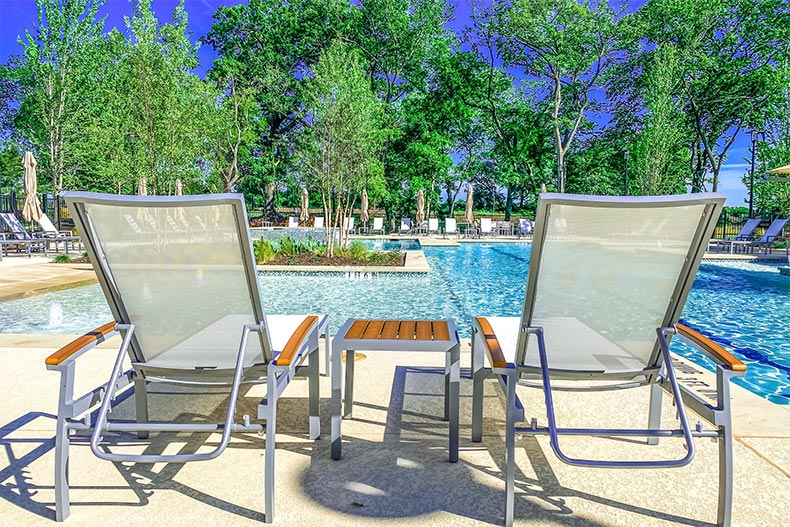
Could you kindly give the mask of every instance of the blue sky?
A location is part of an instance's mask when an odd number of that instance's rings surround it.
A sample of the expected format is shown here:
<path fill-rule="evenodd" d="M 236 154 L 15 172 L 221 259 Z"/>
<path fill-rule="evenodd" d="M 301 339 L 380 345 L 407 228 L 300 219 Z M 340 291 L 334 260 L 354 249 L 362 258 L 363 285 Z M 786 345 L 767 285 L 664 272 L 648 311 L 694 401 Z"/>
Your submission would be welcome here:
<path fill-rule="evenodd" d="M 0 63 L 4 63 L 11 55 L 22 53 L 17 41 L 17 37 L 34 28 L 37 18 L 36 0 L 0 0 Z M 748 198 L 748 192 L 741 181 L 742 176 L 749 171 L 749 136 L 742 132 L 730 151 L 729 159 L 721 171 L 719 191 L 727 196 L 727 205 L 736 206 L 743 206 Z M 246 0 L 185 0 L 192 40 L 195 41 L 209 31 L 216 8 L 221 5 L 233 5 L 246 3 Z M 123 17 L 131 14 L 132 8 L 129 0 L 108 0 L 100 12 L 100 16 L 106 16 L 105 29 L 109 30 L 114 27 L 124 30 Z M 469 22 L 469 11 L 468 0 L 448 0 L 455 8 L 456 19 L 448 25 L 453 29 L 459 30 Z M 160 21 L 170 21 L 172 12 L 178 4 L 178 0 L 153 0 L 152 7 Z M 199 51 L 200 67 L 197 73 L 202 76 L 210 66 L 215 55 L 210 47 L 202 45 Z M 642 1 L 631 1 L 632 5 L 640 5 Z"/>

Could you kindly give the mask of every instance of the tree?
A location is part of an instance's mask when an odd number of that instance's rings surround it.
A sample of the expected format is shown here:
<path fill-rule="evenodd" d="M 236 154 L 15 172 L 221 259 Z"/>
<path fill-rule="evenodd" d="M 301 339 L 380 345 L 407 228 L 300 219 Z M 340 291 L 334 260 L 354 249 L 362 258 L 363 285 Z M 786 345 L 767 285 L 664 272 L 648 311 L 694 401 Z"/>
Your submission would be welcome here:
<path fill-rule="evenodd" d="M 83 94 L 92 74 L 90 61 L 86 60 L 88 52 L 99 43 L 104 21 L 95 17 L 104 0 L 37 0 L 38 14 L 38 25 L 32 34 L 29 30 L 19 42 L 25 48 L 22 63 L 15 70 L 15 76 L 21 87 L 21 102 L 15 123 L 18 134 L 33 148 L 38 158 L 40 170 L 51 178 L 54 194 L 59 194 L 77 166 L 75 152 L 77 142 L 75 138 L 84 117 Z"/>
<path fill-rule="evenodd" d="M 311 126 L 305 133 L 302 155 L 308 170 L 308 181 L 320 191 L 326 219 L 327 256 L 332 258 L 335 234 L 339 229 L 341 246 L 345 246 L 348 233 L 343 227 L 357 198 L 370 180 L 381 176 L 381 166 L 378 157 L 382 135 L 380 129 L 381 105 L 372 92 L 364 72 L 363 62 L 356 52 L 340 42 L 335 42 L 322 56 L 315 69 L 315 76 L 312 80 L 308 107 Z"/>
<path fill-rule="evenodd" d="M 591 93 L 602 84 L 602 76 L 614 56 L 617 35 L 613 12 L 605 1 L 551 0 L 517 0 L 497 13 L 503 56 L 506 65 L 524 67 L 525 74 L 548 82 L 550 112 L 557 171 L 557 185 L 560 192 L 564 191 L 566 179 L 566 158 L 588 113 L 596 109 L 596 105 Z"/>

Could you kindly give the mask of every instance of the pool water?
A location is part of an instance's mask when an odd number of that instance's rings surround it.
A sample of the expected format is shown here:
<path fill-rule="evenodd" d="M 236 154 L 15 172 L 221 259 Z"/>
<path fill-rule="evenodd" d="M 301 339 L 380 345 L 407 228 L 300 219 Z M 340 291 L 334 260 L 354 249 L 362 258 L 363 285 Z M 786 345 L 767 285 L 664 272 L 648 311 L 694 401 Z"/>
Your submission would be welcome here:
<path fill-rule="evenodd" d="M 418 239 L 391 239 L 383 238 L 361 239 L 357 238 L 356 240 L 360 240 L 370 250 L 382 251 L 403 250 L 421 250 L 421 245 Z"/>
<path fill-rule="evenodd" d="M 427 247 L 423 249 L 431 269 L 427 274 L 379 273 L 377 277 L 339 273 L 261 273 L 260 279 L 265 309 L 271 313 L 296 313 L 321 312 L 330 314 L 332 332 L 348 317 L 381 318 L 417 318 L 452 317 L 457 321 L 461 338 L 470 337 L 470 317 L 480 315 L 519 316 L 522 308 L 530 250 L 528 244 L 497 244 L 471 243 L 457 248 Z M 704 262 L 700 269 L 682 315 L 683 322 L 720 342 L 748 365 L 747 377 L 735 381 L 765 398 L 779 404 L 790 404 L 790 278 L 777 273 L 776 266 L 729 262 Z M 98 284 L 0 303 L 0 333 L 82 333 L 110 320 L 110 314 Z M 696 351 L 675 341 L 672 350 L 710 369 L 712 365 Z"/>

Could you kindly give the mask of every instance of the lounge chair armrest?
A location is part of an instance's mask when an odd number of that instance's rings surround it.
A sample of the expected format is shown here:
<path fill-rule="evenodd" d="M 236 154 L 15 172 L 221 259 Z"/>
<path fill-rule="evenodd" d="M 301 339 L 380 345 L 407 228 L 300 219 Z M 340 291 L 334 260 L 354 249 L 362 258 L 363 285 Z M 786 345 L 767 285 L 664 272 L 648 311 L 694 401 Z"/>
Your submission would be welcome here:
<path fill-rule="evenodd" d="M 318 323 L 319 317 L 312 315 L 305 318 L 297 328 L 289 339 L 281 353 L 277 358 L 275 362 L 276 366 L 289 366 L 297 353 L 301 348 L 304 342 Z"/>
<path fill-rule="evenodd" d="M 747 368 L 745 364 L 712 340 L 698 332 L 682 324 L 676 324 L 678 335 L 694 344 L 710 358 L 725 368 L 735 372 L 745 372 Z"/>
<path fill-rule="evenodd" d="M 116 322 L 112 321 L 93 330 L 72 341 L 48 357 L 45 361 L 46 366 L 57 366 L 64 362 L 79 352 L 94 346 L 99 343 L 107 339 L 116 333 Z"/>
<path fill-rule="evenodd" d="M 491 325 L 485 317 L 476 317 L 475 321 L 478 326 L 487 346 L 491 363 L 494 368 L 506 368 L 514 366 L 508 363 L 505 357 L 497 337 Z"/>

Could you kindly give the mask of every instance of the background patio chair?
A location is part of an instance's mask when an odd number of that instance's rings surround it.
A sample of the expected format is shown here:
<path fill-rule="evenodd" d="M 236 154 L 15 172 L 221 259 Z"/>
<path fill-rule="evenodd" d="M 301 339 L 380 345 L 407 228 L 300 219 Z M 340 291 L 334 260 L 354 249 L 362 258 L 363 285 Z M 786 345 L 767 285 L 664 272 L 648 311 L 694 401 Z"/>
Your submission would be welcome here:
<path fill-rule="evenodd" d="M 491 374 L 501 381 L 506 397 L 505 524 L 512 525 L 514 508 L 515 434 L 549 434 L 552 449 L 561 461 L 571 465 L 616 468 L 652 468 L 686 466 L 695 454 L 693 437 L 713 437 L 720 443 L 718 525 L 729 525 L 732 495 L 732 436 L 728 390 L 731 377 L 744 375 L 746 366 L 704 336 L 676 324 L 725 200 L 718 194 L 640 198 L 599 197 L 543 194 L 539 202 L 535 234 L 527 278 L 527 288 L 522 317 L 481 317 L 473 319 L 473 442 L 482 440 L 482 379 Z M 577 392 L 629 388 L 651 385 L 648 429 L 563 428 L 555 420 L 552 390 L 568 389 Z M 568 435 L 647 437 L 654 445 L 659 437 L 682 437 L 689 447 L 680 459 L 630 460 L 582 459 L 570 457 L 560 446 L 560 437 Z M 717 363 L 717 401 L 711 402 L 677 384 L 667 343 L 677 334 Z M 516 393 L 516 384 L 543 388 L 548 426 L 515 427 L 515 422 L 528 421 Z M 661 389 L 674 395 L 680 427 L 660 430 Z M 685 405 L 716 426 L 711 430 L 690 429 Z M 616 235 L 626 227 L 638 231 L 645 222 L 663 226 L 636 237 Z M 483 368 L 486 355 L 492 368 Z M 613 408 L 601 408 L 601 413 L 611 412 Z"/>
<path fill-rule="evenodd" d="M 445 220 L 444 237 L 446 238 L 448 234 L 454 234 L 457 236 L 460 234 L 457 227 L 457 220 L 453 217 L 446 217 Z"/>
<path fill-rule="evenodd" d="M 0 213 L 0 260 L 2 257 L 2 252 L 6 253 L 10 247 L 14 247 L 18 253 L 23 250 L 30 258 L 32 250 L 43 250 L 46 256 L 47 250 L 46 242 L 39 237 L 33 235 L 27 231 L 16 216 L 12 213 Z"/>
<path fill-rule="evenodd" d="M 90 448 L 97 457 L 115 462 L 176 463 L 214 459 L 226 449 L 232 432 L 266 431 L 264 483 L 266 523 L 273 521 L 275 472 L 274 468 L 277 401 L 292 378 L 300 372 L 309 378 L 309 427 L 311 439 L 319 436 L 318 395 L 318 328 L 326 318 L 314 315 L 276 316 L 264 314 L 243 197 L 231 194 L 175 197 L 118 196 L 87 193 L 67 193 L 66 201 L 83 239 L 111 311 L 115 320 L 74 341 L 45 360 L 49 369 L 59 371 L 62 377 L 57 420 L 55 467 L 56 520 L 63 521 L 69 514 L 68 458 L 70 432 L 92 429 Z M 148 422 L 147 382 L 197 386 L 228 386 L 231 397 L 223 423 Z M 152 432 L 220 432 L 219 444 L 210 451 L 180 454 L 137 454 L 117 451 L 118 447 L 99 443 L 108 432 L 135 432 L 143 440 Z M 119 332 L 123 339 L 108 383 L 80 397 L 73 396 L 76 359 L 101 341 Z M 143 212 L 156 220 L 152 223 L 166 229 L 166 218 L 181 209 L 192 218 L 203 218 L 192 226 L 193 237 L 186 231 L 142 238 L 129 228 L 124 216 Z M 236 424 L 236 406 L 241 383 L 266 385 L 266 394 L 257 407 L 257 417 L 266 424 L 251 423 L 248 416 Z M 137 422 L 107 421 L 113 399 L 133 384 Z M 128 353 L 133 368 L 124 372 L 121 367 Z M 205 226 L 203 236 L 193 236 L 198 224 Z M 167 405 L 172 407 L 185 399 L 181 397 Z M 191 414 L 194 402 L 183 410 Z"/>
<path fill-rule="evenodd" d="M 411 219 L 409 218 L 401 218 L 399 230 L 400 235 L 401 234 L 408 234 L 412 233 L 412 226 Z"/>
<path fill-rule="evenodd" d="M 758 240 L 751 243 L 750 247 L 752 250 L 761 248 L 765 250 L 766 254 L 772 251 L 774 242 L 778 241 L 781 237 L 782 232 L 784 228 L 788 223 L 788 219 L 775 219 L 769 226 L 762 237 Z M 786 243 L 785 248 L 786 252 L 788 252 L 788 246 Z"/>
<path fill-rule="evenodd" d="M 299 217 L 297 216 L 291 216 L 293 217 L 288 217 L 288 221 L 287 226 L 289 228 L 298 228 L 299 226 Z"/>
<path fill-rule="evenodd" d="M 427 229 L 427 233 L 428 235 L 435 234 L 439 233 L 439 222 L 438 218 L 429 218 L 428 221 Z"/>
<path fill-rule="evenodd" d="M 372 226 L 369 230 L 370 234 L 376 233 L 385 234 L 384 229 L 384 217 L 375 217 L 371 220 L 373 221 Z"/>
<path fill-rule="evenodd" d="M 324 217 L 322 216 L 317 216 L 315 217 L 314 218 L 314 228 L 319 229 L 324 228 Z"/>
<path fill-rule="evenodd" d="M 725 247 L 729 246 L 731 253 L 733 246 L 732 241 L 752 241 L 754 232 L 761 222 L 761 219 L 757 218 L 751 218 L 746 220 L 746 221 L 736 236 L 730 239 L 723 238 L 721 239 L 711 239 L 710 243 L 719 247 Z"/>
<path fill-rule="evenodd" d="M 524 218 L 519 218 L 518 235 L 519 238 L 533 234 L 533 225 L 530 219 Z"/>
<path fill-rule="evenodd" d="M 481 218 L 480 221 L 479 236 L 493 236 L 492 218 Z"/>

